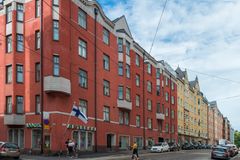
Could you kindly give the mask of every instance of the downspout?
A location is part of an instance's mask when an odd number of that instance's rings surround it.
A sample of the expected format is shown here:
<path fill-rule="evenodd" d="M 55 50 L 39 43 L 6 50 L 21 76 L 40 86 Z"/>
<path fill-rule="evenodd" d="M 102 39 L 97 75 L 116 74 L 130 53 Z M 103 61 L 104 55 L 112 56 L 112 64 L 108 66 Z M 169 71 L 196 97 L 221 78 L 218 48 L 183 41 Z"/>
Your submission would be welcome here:
<path fill-rule="evenodd" d="M 95 92 L 94 96 L 94 100 L 95 116 L 95 129 L 96 127 L 95 136 L 95 152 L 97 152 L 97 145 L 98 147 L 97 138 L 97 134 L 98 130 L 97 125 L 97 21 L 98 9 L 96 8 L 94 8 L 95 19 L 94 28 L 94 94 Z"/>
<path fill-rule="evenodd" d="M 43 154 L 44 150 L 43 151 L 44 145 L 44 134 L 43 119 L 44 103 L 43 105 L 44 99 L 44 93 L 43 89 L 44 85 L 43 82 L 44 84 L 43 73 L 43 0 L 41 0 L 41 6 L 40 23 L 40 67 L 41 67 L 40 71 L 41 83 L 41 88 L 40 86 L 41 90 L 40 96 L 41 102 L 41 115 L 40 113 L 41 119 L 41 154 Z"/>
<path fill-rule="evenodd" d="M 145 150 L 146 148 L 146 140 L 145 125 L 145 74 L 144 76 L 145 72 L 145 61 L 144 63 L 145 59 L 145 51 L 143 54 L 143 104 L 142 102 L 143 106 L 143 141 L 144 139 L 143 146 Z"/>
<path fill-rule="evenodd" d="M 172 85 L 171 72 L 170 75 L 170 86 L 169 84 L 170 88 L 170 102 L 169 100 L 170 104 L 170 112 L 169 110 L 170 116 L 169 115 L 170 118 L 170 142 L 172 142 L 172 112 L 171 108 L 173 107 L 171 107 L 172 101 Z"/>

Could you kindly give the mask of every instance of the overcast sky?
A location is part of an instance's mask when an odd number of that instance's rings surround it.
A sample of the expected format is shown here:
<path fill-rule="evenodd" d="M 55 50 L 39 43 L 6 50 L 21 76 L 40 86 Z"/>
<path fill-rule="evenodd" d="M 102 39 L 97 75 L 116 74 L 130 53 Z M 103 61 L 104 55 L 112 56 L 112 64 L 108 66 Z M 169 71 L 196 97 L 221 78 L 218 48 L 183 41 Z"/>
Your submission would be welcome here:
<path fill-rule="evenodd" d="M 157 60 L 166 60 L 175 70 L 178 65 L 183 69 L 187 69 L 190 80 L 194 80 L 195 76 L 198 76 L 201 90 L 205 95 L 209 101 L 217 100 L 218 106 L 223 115 L 228 117 L 234 129 L 240 130 L 240 17 L 240 0 L 168 0 L 151 54 Z M 98 0 L 108 17 L 112 20 L 125 14 L 132 34 L 134 38 L 146 51 L 150 51 L 150 48 L 165 1 L 166 0 Z"/>

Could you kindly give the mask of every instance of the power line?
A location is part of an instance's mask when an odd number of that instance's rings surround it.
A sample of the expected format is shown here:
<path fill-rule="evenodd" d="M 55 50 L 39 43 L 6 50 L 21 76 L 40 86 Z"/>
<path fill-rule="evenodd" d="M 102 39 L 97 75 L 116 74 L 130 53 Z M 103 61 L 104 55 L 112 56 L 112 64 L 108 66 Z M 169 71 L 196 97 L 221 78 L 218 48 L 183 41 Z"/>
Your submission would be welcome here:
<path fill-rule="evenodd" d="M 155 40 L 158 30 L 159 27 L 162 19 L 163 14 L 165 10 L 166 6 L 168 0 L 166 0 L 161 14 L 158 24 L 156 30 L 153 40 L 153 41 L 150 48 L 149 55 L 151 53 L 153 45 L 154 45 Z"/>

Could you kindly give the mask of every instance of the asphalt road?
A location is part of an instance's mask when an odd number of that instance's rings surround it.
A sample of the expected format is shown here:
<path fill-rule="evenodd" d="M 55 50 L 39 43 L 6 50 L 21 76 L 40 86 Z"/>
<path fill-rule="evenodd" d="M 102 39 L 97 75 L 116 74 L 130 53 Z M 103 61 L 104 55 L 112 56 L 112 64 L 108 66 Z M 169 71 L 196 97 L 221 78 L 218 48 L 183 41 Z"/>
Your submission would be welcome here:
<path fill-rule="evenodd" d="M 150 153 L 146 151 L 145 153 L 141 154 L 140 155 L 140 160 L 211 160 L 210 155 L 211 150 L 180 150 L 182 151 L 175 152 L 155 153 Z M 37 156 L 29 156 L 25 155 L 21 156 L 21 160 L 68 160 L 72 159 L 77 160 L 131 160 L 131 153 L 129 152 L 127 153 L 118 155 L 116 154 L 101 156 L 97 156 L 91 155 L 92 158 L 87 158 L 88 156 L 83 157 L 79 158 L 61 157 L 57 157 Z M 231 159 L 232 160 L 240 160 L 240 152 L 238 155 Z"/>

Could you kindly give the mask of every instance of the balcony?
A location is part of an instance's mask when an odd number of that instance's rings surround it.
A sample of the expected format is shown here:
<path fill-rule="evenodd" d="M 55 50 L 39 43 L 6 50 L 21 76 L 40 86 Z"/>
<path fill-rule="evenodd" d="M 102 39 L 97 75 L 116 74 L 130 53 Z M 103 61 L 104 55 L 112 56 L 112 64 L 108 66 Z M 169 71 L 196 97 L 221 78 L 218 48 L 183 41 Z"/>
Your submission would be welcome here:
<path fill-rule="evenodd" d="M 4 115 L 4 125 L 25 125 L 25 115 L 20 115 L 13 114 L 9 115 Z"/>
<path fill-rule="evenodd" d="M 117 100 L 117 104 L 118 108 L 127 109 L 128 110 L 132 110 L 132 102 L 129 102 L 125 100 Z"/>
<path fill-rule="evenodd" d="M 70 80 L 67 79 L 63 77 L 46 76 L 45 78 L 44 76 L 44 91 L 48 93 L 54 92 L 58 92 L 63 93 L 69 95 L 71 94 L 71 84 Z"/>
<path fill-rule="evenodd" d="M 162 113 L 156 113 L 156 119 L 160 120 L 164 120 L 165 119 L 165 115 Z"/>

